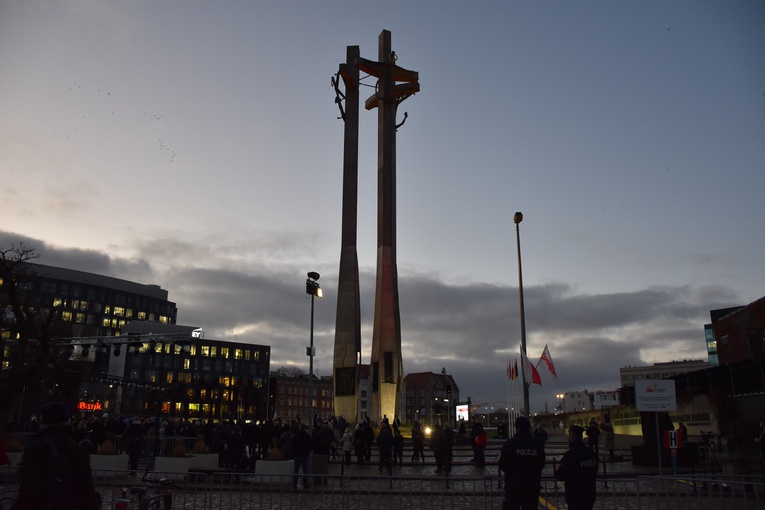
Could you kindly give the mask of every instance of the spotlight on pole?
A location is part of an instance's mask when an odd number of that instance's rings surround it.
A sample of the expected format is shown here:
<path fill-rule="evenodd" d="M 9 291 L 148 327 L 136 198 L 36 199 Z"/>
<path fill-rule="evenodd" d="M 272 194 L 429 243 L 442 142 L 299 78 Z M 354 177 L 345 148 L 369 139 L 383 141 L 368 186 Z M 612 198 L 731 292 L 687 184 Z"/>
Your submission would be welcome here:
<path fill-rule="evenodd" d="M 315 355 L 314 342 L 314 297 L 322 298 L 322 292 L 318 281 L 320 277 L 319 273 L 311 271 L 307 273 L 306 288 L 306 294 L 311 296 L 310 332 L 310 344 L 306 353 L 309 357 L 309 368 L 308 413 L 309 426 L 313 425 L 313 359 Z"/>

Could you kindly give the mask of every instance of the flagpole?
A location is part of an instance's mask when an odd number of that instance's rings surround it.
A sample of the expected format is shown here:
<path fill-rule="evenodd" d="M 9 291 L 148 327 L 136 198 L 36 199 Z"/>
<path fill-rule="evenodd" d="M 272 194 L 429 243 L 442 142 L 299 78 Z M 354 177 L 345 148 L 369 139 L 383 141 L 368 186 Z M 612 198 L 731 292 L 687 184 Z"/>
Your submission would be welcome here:
<path fill-rule="evenodd" d="M 506 400 L 508 404 L 508 424 L 513 423 L 510 421 L 511 417 L 510 413 L 512 408 L 511 391 L 511 387 L 512 381 L 510 364 L 508 367 L 508 376 L 506 386 Z M 507 362 L 511 364 L 511 361 Z"/>
<path fill-rule="evenodd" d="M 517 251 L 518 265 L 519 290 L 520 312 L 521 340 L 521 351 L 523 356 L 527 356 L 526 343 L 526 338 L 525 315 L 522 276 L 521 251 L 520 242 L 519 225 L 523 218 L 522 212 L 516 212 L 513 218 L 516 228 Z M 530 416 L 529 401 L 529 385 L 527 384 L 525 371 L 522 371 L 522 375 L 524 411 L 527 418 Z"/>
<path fill-rule="evenodd" d="M 520 416 L 520 410 L 519 393 L 518 389 L 519 379 L 516 373 L 516 379 L 514 379 L 513 392 L 513 423 L 517 417 Z"/>

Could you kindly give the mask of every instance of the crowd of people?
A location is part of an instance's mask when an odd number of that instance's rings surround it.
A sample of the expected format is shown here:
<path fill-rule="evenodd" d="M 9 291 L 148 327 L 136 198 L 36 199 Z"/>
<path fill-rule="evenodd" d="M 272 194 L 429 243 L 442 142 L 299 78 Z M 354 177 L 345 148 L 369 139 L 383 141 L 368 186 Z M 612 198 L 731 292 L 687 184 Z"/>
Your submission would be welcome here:
<path fill-rule="evenodd" d="M 21 427 L 10 424 L 7 433 L 22 433 L 28 438 L 20 475 L 21 488 L 17 508 L 36 508 L 41 502 L 39 493 L 31 489 L 54 465 L 50 459 L 65 458 L 73 477 L 79 481 L 78 491 L 69 497 L 84 497 L 81 508 L 89 508 L 99 497 L 93 494 L 88 454 L 126 452 L 129 457 L 129 469 L 136 471 L 140 454 L 168 454 L 172 441 L 187 438 L 195 443 L 195 448 L 219 454 L 219 467 L 237 470 L 250 470 L 257 459 L 294 460 L 294 475 L 302 474 L 302 485 L 305 489 L 312 484 L 310 459 L 312 452 L 351 465 L 354 455 L 356 464 L 371 463 L 376 446 L 378 471 L 392 474 L 393 467 L 404 465 L 404 440 L 397 417 L 391 423 L 385 415 L 376 428 L 366 415 L 357 423 L 349 423 L 341 416 L 324 420 L 315 415 L 310 425 L 297 417 L 288 421 L 240 422 L 233 420 L 206 421 L 177 419 L 165 420 L 137 417 L 130 418 L 111 416 L 107 413 L 72 420 L 64 404 L 45 405 L 40 417 L 33 416 Z M 549 436 L 540 422 L 532 431 L 531 421 L 520 416 L 514 423 L 514 434 L 502 444 L 497 466 L 505 474 L 503 510 L 536 509 L 541 487 L 541 474 L 545 464 L 545 443 Z M 610 458 L 614 458 L 614 430 L 607 415 L 602 425 L 593 418 L 586 427 L 570 425 L 568 429 L 569 449 L 563 455 L 554 473 L 555 478 L 564 482 L 566 503 L 571 510 L 592 509 L 595 499 L 595 487 L 601 438 Z M 461 422 L 456 434 L 450 425 L 436 426 L 430 433 L 429 446 L 436 464 L 436 473 L 448 474 L 451 470 L 454 445 L 469 442 L 473 452 L 472 462 L 479 470 L 486 466 L 487 433 L 479 422 L 472 423 L 468 439 L 465 423 Z M 426 432 L 416 420 L 411 426 L 411 464 L 425 461 Z M 761 424 L 756 443 L 765 459 L 765 425 Z M 687 439 L 687 429 L 682 423 L 678 428 L 683 440 Z M 297 487 L 299 477 L 295 475 L 292 486 Z"/>

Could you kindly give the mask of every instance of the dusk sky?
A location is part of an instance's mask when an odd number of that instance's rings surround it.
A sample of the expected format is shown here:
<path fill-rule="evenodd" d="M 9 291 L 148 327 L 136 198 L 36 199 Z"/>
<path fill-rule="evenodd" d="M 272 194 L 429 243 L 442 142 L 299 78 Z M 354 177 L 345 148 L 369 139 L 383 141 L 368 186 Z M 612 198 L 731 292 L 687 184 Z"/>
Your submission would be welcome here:
<path fill-rule="evenodd" d="M 363 57 L 377 61 L 379 32 L 390 29 L 399 66 L 419 72 L 421 92 L 401 103 L 397 139 L 397 244 L 404 373 L 447 370 L 474 403 L 506 400 L 506 362 L 517 355 L 520 337 L 514 212 L 525 214 L 520 226 L 528 351 L 535 363 L 547 343 L 561 381 L 531 388 L 532 412 L 554 407 L 556 392 L 617 389 L 620 367 L 706 357 L 703 327 L 712 309 L 747 304 L 765 295 L 765 1 L 389 1 L 232 1 L 0 0 L 0 204 L 0 246 L 23 242 L 41 254 L 39 262 L 162 286 L 178 307 L 178 324 L 203 327 L 207 338 L 271 345 L 272 366 L 307 365 L 310 301 L 304 294 L 306 272 L 318 271 L 325 298 L 316 303 L 316 372 L 331 374 L 341 229 L 343 126 L 330 82 L 350 45 L 359 45 Z M 376 256 L 377 112 L 360 109 L 358 248 L 361 273 L 363 362 L 370 358 Z M 375 91 L 372 77 L 363 79 L 362 102 Z"/>

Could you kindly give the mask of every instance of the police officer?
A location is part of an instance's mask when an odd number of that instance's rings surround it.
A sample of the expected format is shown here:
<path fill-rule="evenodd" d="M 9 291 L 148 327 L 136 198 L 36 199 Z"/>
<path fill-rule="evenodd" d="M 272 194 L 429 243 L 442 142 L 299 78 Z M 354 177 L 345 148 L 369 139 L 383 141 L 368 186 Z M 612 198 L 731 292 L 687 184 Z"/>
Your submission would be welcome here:
<path fill-rule="evenodd" d="M 504 472 L 504 482 L 503 510 L 536 510 L 538 506 L 538 499 L 541 488 L 541 473 L 545 463 L 545 456 L 544 445 L 531 435 L 531 424 L 528 418 L 521 416 L 516 419 L 514 423 L 516 432 L 514 436 L 506 441 L 502 447 L 498 463 L 499 469 Z"/>
<path fill-rule="evenodd" d="M 557 479 L 564 482 L 565 488 L 565 498 L 569 510 L 592 510 L 596 495 L 596 478 L 598 466 L 598 458 L 595 452 L 584 444 L 582 437 L 584 428 L 574 425 L 570 425 L 568 433 L 569 449 L 563 456 L 559 466 L 555 473 Z"/>

